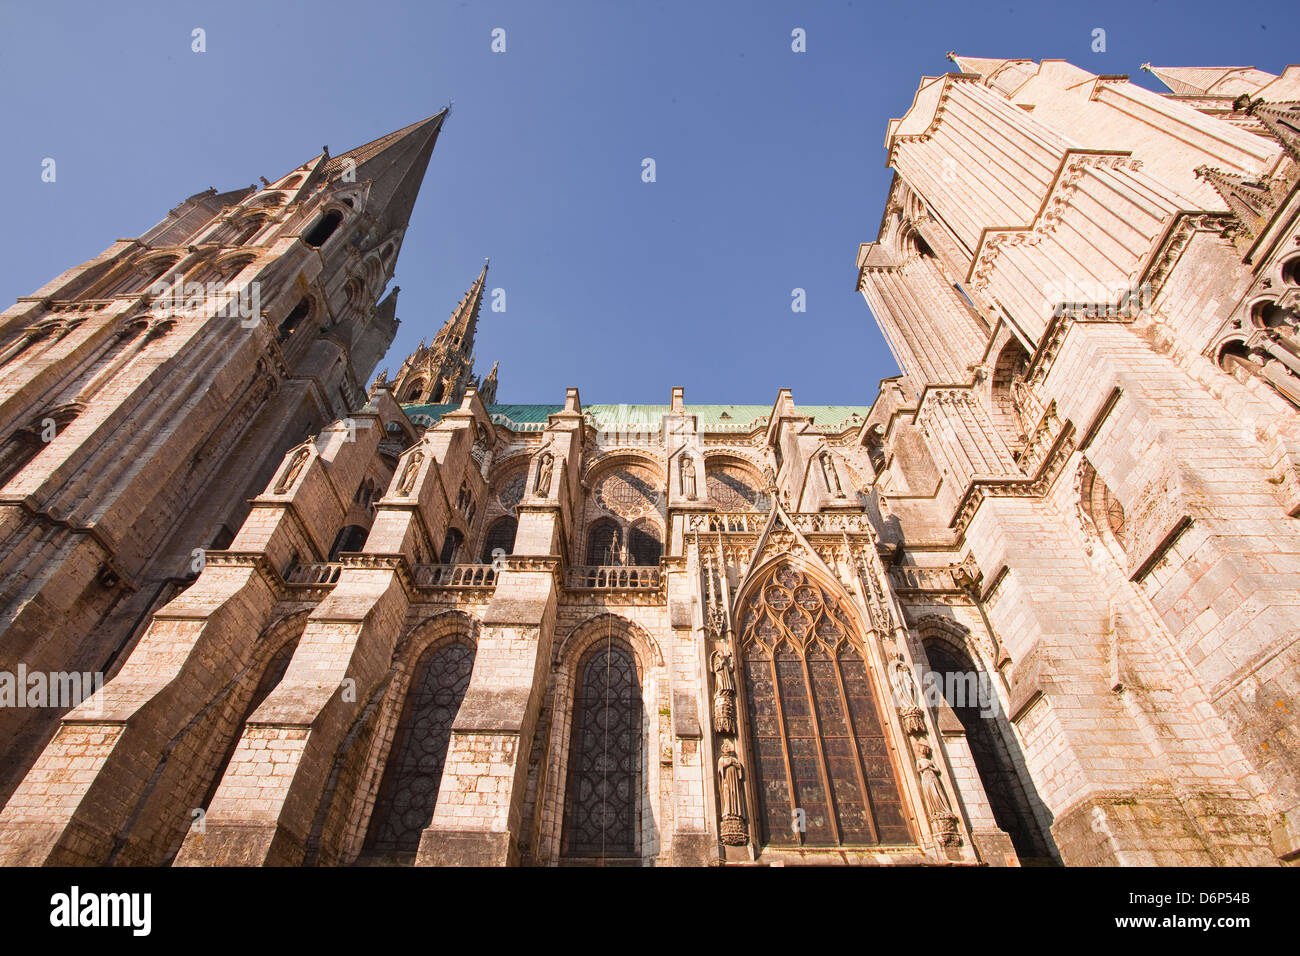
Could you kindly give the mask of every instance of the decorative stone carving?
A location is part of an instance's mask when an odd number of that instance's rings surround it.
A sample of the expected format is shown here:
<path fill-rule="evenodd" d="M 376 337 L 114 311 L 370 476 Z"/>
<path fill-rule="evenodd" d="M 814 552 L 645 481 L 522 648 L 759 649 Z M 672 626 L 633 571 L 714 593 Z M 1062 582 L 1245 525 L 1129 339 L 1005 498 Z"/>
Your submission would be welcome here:
<path fill-rule="evenodd" d="M 722 844 L 741 847 L 748 842 L 748 831 L 743 788 L 744 773 L 742 764 L 736 755 L 734 747 L 728 740 L 722 744 L 722 753 L 718 761 L 719 789 L 721 806 L 720 837 Z"/>
<path fill-rule="evenodd" d="M 715 676 L 715 692 L 713 702 L 713 709 L 715 729 L 720 733 L 731 735 L 736 733 L 736 688 L 731 656 L 721 651 L 714 651 L 711 657 L 711 669 Z"/>
<path fill-rule="evenodd" d="M 419 468 L 423 461 L 424 455 L 423 451 L 415 450 L 408 458 L 400 479 L 397 491 L 397 496 L 407 496 L 411 493 Z"/>
<path fill-rule="evenodd" d="M 900 717 L 906 732 L 913 736 L 922 736 L 926 732 L 923 710 L 919 705 L 916 685 L 912 670 L 907 664 L 900 653 L 896 652 L 890 664 L 890 682 L 895 695 Z"/>
<path fill-rule="evenodd" d="M 683 458 L 681 466 L 681 493 L 688 500 L 695 500 L 697 495 L 697 488 L 695 466 L 693 459 L 688 456 Z"/>
<path fill-rule="evenodd" d="M 294 455 L 290 462 L 289 466 L 273 489 L 273 494 L 285 494 L 295 483 L 302 471 L 310 455 L 310 449 L 302 446 Z"/>
<path fill-rule="evenodd" d="M 542 452 L 539 464 L 538 474 L 535 489 L 535 493 L 540 497 L 549 497 L 554 466 L 554 455 L 550 451 Z"/>
<path fill-rule="evenodd" d="M 832 455 L 828 452 L 823 450 L 820 454 L 820 461 L 827 489 L 837 498 L 845 497 Z"/>
<path fill-rule="evenodd" d="M 919 748 L 919 757 L 917 763 L 917 770 L 920 776 L 922 796 L 932 828 L 940 844 L 944 846 L 960 845 L 960 838 L 957 832 L 957 821 L 940 780 L 940 771 L 932 756 L 932 751 L 929 745 L 923 743 Z"/>

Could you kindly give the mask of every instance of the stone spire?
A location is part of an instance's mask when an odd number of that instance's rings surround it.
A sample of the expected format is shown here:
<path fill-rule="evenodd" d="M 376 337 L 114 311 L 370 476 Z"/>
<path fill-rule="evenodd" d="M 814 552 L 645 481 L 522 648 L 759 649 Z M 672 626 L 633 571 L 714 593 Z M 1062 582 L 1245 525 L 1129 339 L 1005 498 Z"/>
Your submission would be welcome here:
<path fill-rule="evenodd" d="M 484 404 L 495 404 L 498 384 L 498 363 L 494 362 L 491 371 L 479 386 L 479 395 Z"/>
<path fill-rule="evenodd" d="M 401 403 L 460 403 L 467 387 L 474 384 L 474 342 L 488 268 L 486 260 L 481 272 L 429 346 L 423 342 L 405 361 L 390 387 Z M 483 385 L 490 383 L 493 399 L 497 385 L 495 367 Z"/>
<path fill-rule="evenodd" d="M 387 229 L 402 228 L 407 224 L 430 158 L 448 112 L 445 108 L 434 115 L 336 156 L 329 156 L 327 149 L 322 155 L 326 176 L 332 179 L 339 175 L 346 181 L 371 182 L 366 207 L 381 218 Z"/>
<path fill-rule="evenodd" d="M 1195 171 L 1197 178 L 1205 178 L 1221 196 L 1249 236 L 1259 237 L 1276 211 L 1278 200 L 1265 183 L 1253 181 L 1242 176 L 1226 173 L 1219 169 L 1201 165 Z"/>

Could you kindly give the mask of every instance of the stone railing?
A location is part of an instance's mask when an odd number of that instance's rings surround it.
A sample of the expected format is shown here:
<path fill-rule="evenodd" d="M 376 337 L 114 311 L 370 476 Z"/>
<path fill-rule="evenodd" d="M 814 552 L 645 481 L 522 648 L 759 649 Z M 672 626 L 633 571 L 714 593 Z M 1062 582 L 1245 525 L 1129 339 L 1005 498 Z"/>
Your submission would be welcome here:
<path fill-rule="evenodd" d="M 302 585 L 311 586 L 332 585 L 337 583 L 344 565 L 337 562 L 319 563 L 300 564 L 290 569 L 286 577 L 286 583 L 293 585 Z"/>
<path fill-rule="evenodd" d="M 417 565 L 414 569 L 415 583 L 420 587 L 465 587 L 469 588 L 494 587 L 496 583 L 497 570 L 492 564 L 459 564 L 457 565 Z"/>
<path fill-rule="evenodd" d="M 660 568 L 651 566 L 576 566 L 568 569 L 566 576 L 566 586 L 570 589 L 636 590 L 653 590 L 659 588 L 661 583 Z"/>
<path fill-rule="evenodd" d="M 767 520 L 767 513 L 713 513 L 691 514 L 687 516 L 686 532 L 759 533 Z"/>
<path fill-rule="evenodd" d="M 872 530 L 870 518 L 861 513 L 825 512 L 797 513 L 790 516 L 797 530 L 805 534 L 843 533 L 856 534 L 867 534 Z M 759 533 L 767 521 L 767 514 L 762 512 L 746 513 L 706 513 L 687 515 L 686 531 L 705 533 Z"/>

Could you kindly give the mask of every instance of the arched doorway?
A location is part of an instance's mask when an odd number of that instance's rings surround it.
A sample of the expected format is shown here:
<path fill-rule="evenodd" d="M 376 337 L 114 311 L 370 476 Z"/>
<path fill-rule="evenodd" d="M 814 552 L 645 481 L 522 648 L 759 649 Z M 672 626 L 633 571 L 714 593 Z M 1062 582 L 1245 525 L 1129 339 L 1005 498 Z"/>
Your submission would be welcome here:
<path fill-rule="evenodd" d="M 432 820 L 453 723 L 469 684 L 476 649 L 466 641 L 455 640 L 432 646 L 422 654 L 415 667 L 369 825 L 365 846 L 368 852 L 412 854 L 418 849 L 421 834 Z"/>
<path fill-rule="evenodd" d="M 638 666 L 633 650 L 621 639 L 610 634 L 598 641 L 581 656 L 577 670 L 578 685 L 575 693 L 564 804 L 561 855 L 568 858 L 594 859 L 602 862 L 638 859 L 640 855 L 643 711 Z"/>
<path fill-rule="evenodd" d="M 780 847 L 910 844 L 915 841 L 907 826 L 897 774 L 886 736 L 888 731 L 873 693 L 859 631 L 836 592 L 790 563 L 781 563 L 764 572 L 740 604 L 738 645 L 758 807 L 754 813 L 762 844 Z"/>

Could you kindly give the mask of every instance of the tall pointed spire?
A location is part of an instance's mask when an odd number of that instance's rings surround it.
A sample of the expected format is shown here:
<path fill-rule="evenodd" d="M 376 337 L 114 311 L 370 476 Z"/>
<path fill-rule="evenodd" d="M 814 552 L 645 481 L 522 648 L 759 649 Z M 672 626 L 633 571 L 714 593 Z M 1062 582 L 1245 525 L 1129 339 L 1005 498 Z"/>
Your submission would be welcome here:
<path fill-rule="evenodd" d="M 444 109 L 434 115 L 336 156 L 331 156 L 325 151 L 325 173 L 330 177 L 346 173 L 349 181 L 372 182 L 367 207 L 390 228 L 401 228 L 407 224 L 429 161 L 448 111 Z"/>
<path fill-rule="evenodd" d="M 488 264 L 486 260 L 482 270 L 427 348 L 423 343 L 404 362 L 391 387 L 401 403 L 459 403 L 463 397 L 466 387 L 476 382 L 473 372 L 475 335 L 485 287 Z M 491 381 L 491 399 L 496 396 L 495 366 L 485 383 Z"/>
<path fill-rule="evenodd" d="M 491 370 L 489 374 L 483 381 L 479 387 L 479 394 L 481 399 L 485 405 L 495 404 L 498 385 L 498 362 L 494 362 Z"/>
<path fill-rule="evenodd" d="M 435 349 L 440 343 L 458 349 L 465 357 L 472 354 L 478 318 L 489 264 L 489 260 L 485 260 L 483 269 L 434 340 Z"/>

